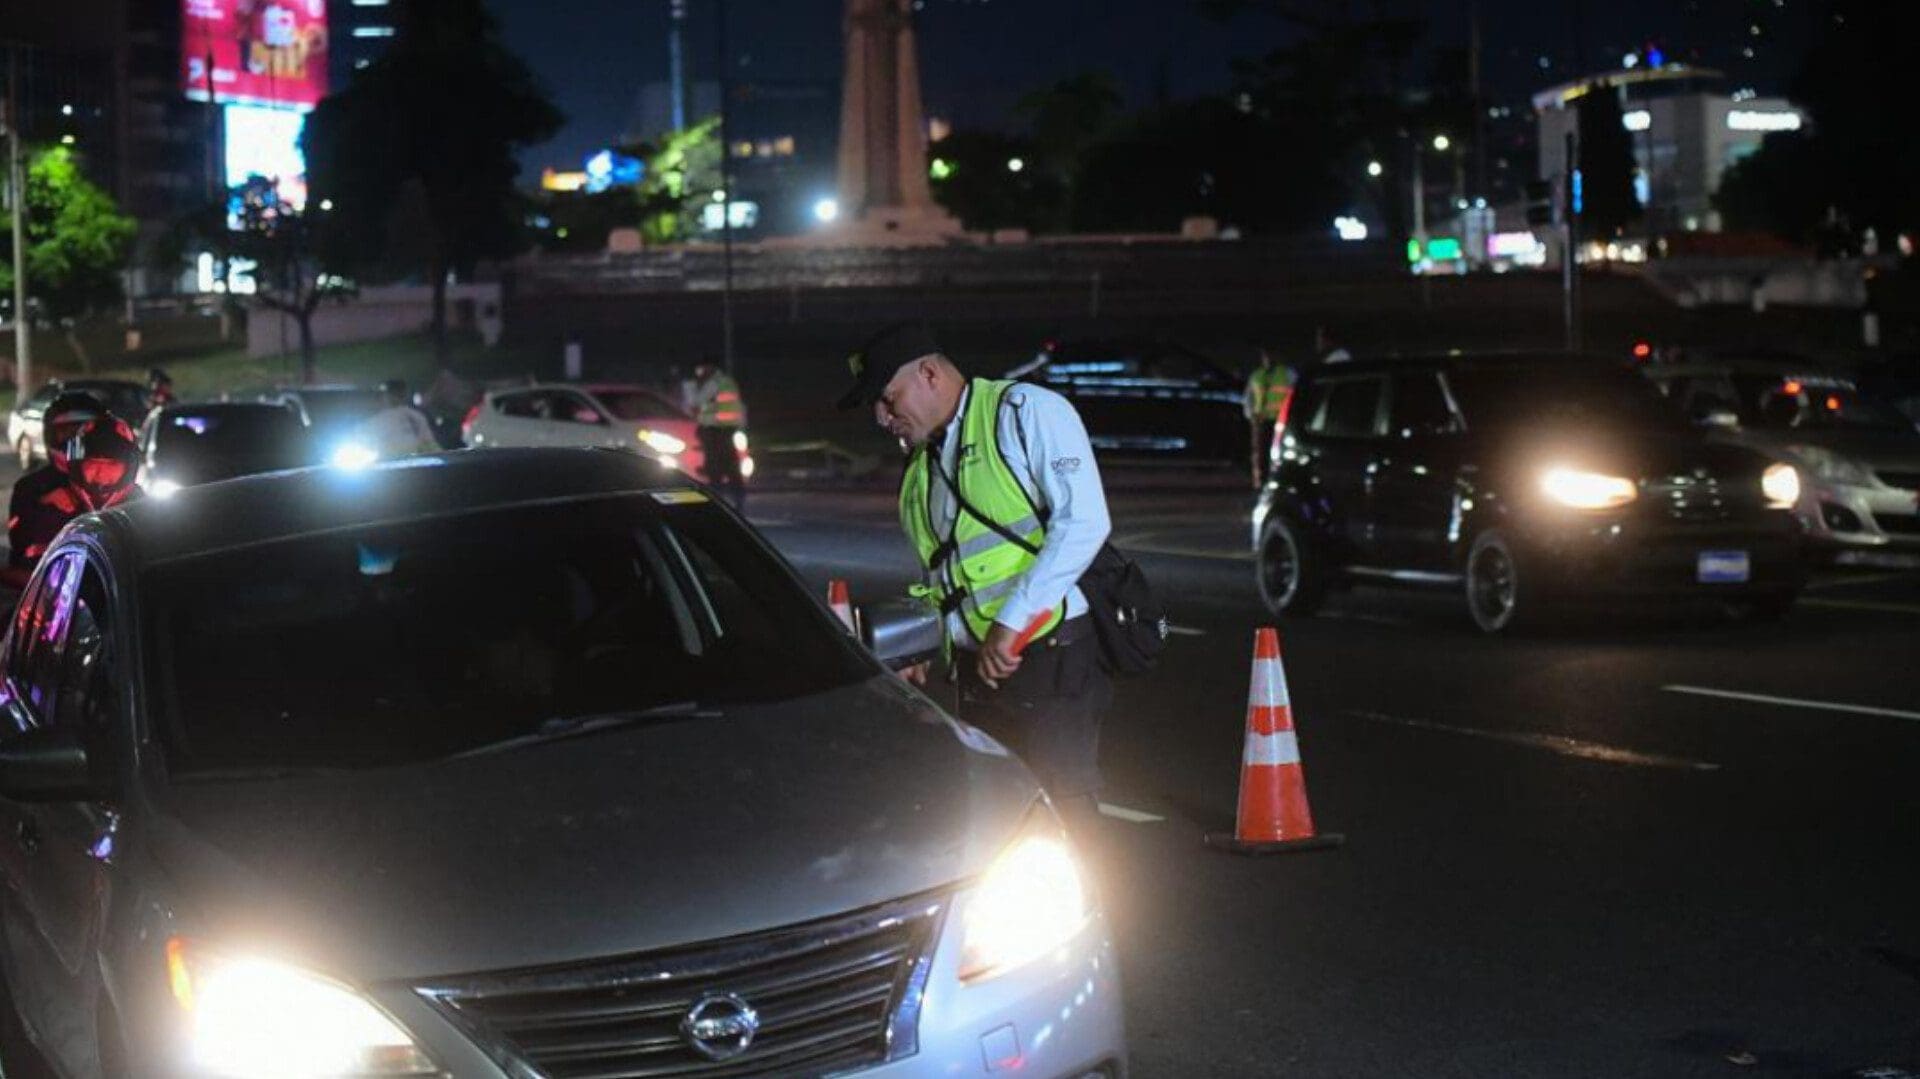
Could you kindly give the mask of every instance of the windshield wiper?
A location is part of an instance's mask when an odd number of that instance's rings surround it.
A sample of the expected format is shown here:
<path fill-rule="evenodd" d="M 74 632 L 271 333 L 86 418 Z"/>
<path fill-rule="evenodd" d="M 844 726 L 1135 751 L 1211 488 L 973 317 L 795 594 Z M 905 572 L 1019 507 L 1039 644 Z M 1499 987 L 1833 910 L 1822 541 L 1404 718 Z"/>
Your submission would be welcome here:
<path fill-rule="evenodd" d="M 453 754 L 444 759 L 453 760 L 504 752 L 534 744 L 544 744 L 668 719 L 717 718 L 721 714 L 716 710 L 705 708 L 698 701 L 679 701 L 636 710 L 624 710 L 549 718 L 530 733 L 486 744 Z"/>

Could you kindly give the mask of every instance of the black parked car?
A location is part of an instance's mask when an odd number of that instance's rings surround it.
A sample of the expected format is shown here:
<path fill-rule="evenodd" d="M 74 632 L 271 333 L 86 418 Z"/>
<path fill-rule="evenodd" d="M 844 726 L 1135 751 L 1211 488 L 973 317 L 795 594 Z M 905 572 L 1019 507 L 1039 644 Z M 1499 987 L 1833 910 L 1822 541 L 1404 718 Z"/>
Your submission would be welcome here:
<path fill-rule="evenodd" d="M 168 406 L 151 415 L 139 433 L 143 464 L 141 481 L 150 493 L 164 496 L 187 486 L 248 475 L 301 467 L 317 463 L 315 444 L 306 425 L 290 409 L 263 403 L 212 403 Z"/>
<path fill-rule="evenodd" d="M 1777 617 L 1791 606 L 1803 582 L 1801 535 L 1790 510 L 1798 494 L 1798 473 L 1745 448 L 1711 443 L 1632 369 L 1606 361 L 1542 355 L 1364 362 L 1317 370 L 1302 381 L 1275 451 L 1280 458 L 1252 518 L 1261 596 L 1276 613 L 1308 613 L 1336 586 L 1360 581 L 1460 588 L 1474 621 L 1494 633 L 1535 621 L 1565 600 L 1590 597 L 1732 600 L 1748 617 Z"/>
<path fill-rule="evenodd" d="M 1072 400 L 1085 423 L 1094 449 L 1108 455 L 1160 459 L 1216 461 L 1243 466 L 1247 452 L 1247 425 L 1243 413 L 1244 379 L 1204 355 L 1166 341 L 1082 341 L 1046 341 L 1034 358 L 1006 375 L 1050 388 Z"/>

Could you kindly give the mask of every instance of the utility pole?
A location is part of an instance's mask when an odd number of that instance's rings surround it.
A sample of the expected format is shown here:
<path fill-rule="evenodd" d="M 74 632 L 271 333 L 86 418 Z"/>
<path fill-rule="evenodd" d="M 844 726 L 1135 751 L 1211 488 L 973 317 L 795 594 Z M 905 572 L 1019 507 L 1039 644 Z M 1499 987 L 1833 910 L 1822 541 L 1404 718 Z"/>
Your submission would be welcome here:
<path fill-rule="evenodd" d="M 734 201 L 731 164 L 732 150 L 729 133 L 730 93 L 727 4 L 726 0 L 717 0 L 720 110 L 719 130 L 721 159 L 723 264 L 722 315 L 723 326 L 722 368 L 731 374 L 734 370 L 733 260 L 733 229 L 731 208 Z"/>
<path fill-rule="evenodd" d="M 4 107 L 0 109 L 0 121 L 4 121 L 7 144 L 7 171 L 13 263 L 14 296 L 13 315 L 16 389 L 22 400 L 33 385 L 31 381 L 31 329 L 28 314 L 25 258 L 27 239 L 25 223 L 26 211 L 26 188 L 21 149 L 17 77 L 18 46 L 10 46 L 8 52 L 7 92 Z"/>
<path fill-rule="evenodd" d="M 672 129 L 677 132 L 686 129 L 686 79 L 684 63 L 684 27 L 687 16 L 687 0 L 669 0 L 669 81 L 670 119 Z"/>

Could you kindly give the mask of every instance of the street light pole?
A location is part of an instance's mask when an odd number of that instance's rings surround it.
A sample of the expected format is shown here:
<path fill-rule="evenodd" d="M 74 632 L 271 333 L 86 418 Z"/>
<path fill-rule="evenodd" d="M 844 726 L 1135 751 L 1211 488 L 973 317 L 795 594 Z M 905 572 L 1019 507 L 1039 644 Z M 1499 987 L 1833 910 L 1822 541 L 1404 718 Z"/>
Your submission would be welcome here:
<path fill-rule="evenodd" d="M 26 189 L 21 150 L 17 79 L 17 46 L 10 46 L 8 52 L 7 92 L 4 109 L 0 109 L 0 119 L 5 123 L 7 142 L 7 174 L 11 222 L 14 292 L 14 339 L 16 392 L 23 398 L 31 386 L 31 330 L 28 316 L 25 259 L 27 240 L 25 225 L 26 205 Z"/>
<path fill-rule="evenodd" d="M 716 0 L 718 27 L 720 118 L 719 130 L 721 158 L 723 265 L 722 312 L 722 368 L 731 374 L 734 370 L 733 259 L 733 231 L 731 207 L 734 200 L 731 163 L 732 149 L 729 134 L 730 93 L 727 4 L 726 0 Z"/>

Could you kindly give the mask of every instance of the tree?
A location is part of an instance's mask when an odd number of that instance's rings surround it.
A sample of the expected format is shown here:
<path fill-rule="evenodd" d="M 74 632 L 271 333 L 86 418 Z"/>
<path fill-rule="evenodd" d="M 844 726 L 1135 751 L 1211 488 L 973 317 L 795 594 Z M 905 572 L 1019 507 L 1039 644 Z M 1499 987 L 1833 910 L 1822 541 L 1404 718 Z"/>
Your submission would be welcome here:
<path fill-rule="evenodd" d="M 1729 231 L 1768 232 L 1795 243 L 1813 242 L 1833 202 L 1832 184 L 1821 159 L 1820 147 L 1804 132 L 1785 132 L 1769 135 L 1759 150 L 1739 161 L 1724 173 L 1713 201 Z"/>
<path fill-rule="evenodd" d="M 26 170 L 26 271 L 29 293 L 42 315 L 60 325 L 84 370 L 92 370 L 92 359 L 75 333 L 77 320 L 122 298 L 122 277 L 137 224 L 120 211 L 110 196 L 83 177 L 75 154 L 65 145 L 33 151 Z M 0 292 L 11 294 L 13 283 L 11 257 L 0 264 Z M 0 225 L 10 231 L 10 215 L 3 215 Z"/>
<path fill-rule="evenodd" d="M 425 274 L 433 291 L 432 328 L 437 358 L 447 363 L 446 285 L 450 274 L 469 272 L 479 260 L 511 256 L 523 247 L 525 206 L 515 187 L 517 150 L 552 137 L 564 120 L 524 63 L 502 45 L 494 21 L 479 0 L 438 0 L 404 6 L 394 43 L 342 92 L 324 99 L 308 118 L 302 140 L 308 163 L 311 198 L 332 201 L 339 219 L 333 239 L 342 255 L 364 268 L 397 261 Z M 417 234 L 417 254 L 402 242 L 408 229 Z"/>
<path fill-rule="evenodd" d="M 717 115 L 678 131 L 666 132 L 656 142 L 635 148 L 645 167 L 638 188 L 642 237 L 646 242 L 660 244 L 679 242 L 695 233 L 703 207 L 722 186 L 721 153 L 719 130 L 720 119 Z"/>
<path fill-rule="evenodd" d="M 1037 164 L 1037 145 L 1027 139 L 984 130 L 958 130 L 929 147 L 930 160 L 944 163 L 931 187 L 935 199 L 971 230 L 988 231 L 1004 228 L 1042 229 L 1058 219 L 1065 193 L 1064 184 Z"/>
<path fill-rule="evenodd" d="M 1635 166 L 1629 134 L 1625 129 L 1618 97 L 1610 85 L 1600 82 L 1576 100 L 1576 114 L 1579 134 L 1577 159 L 1581 183 L 1581 220 L 1583 233 L 1594 238 L 1613 238 L 1642 213 L 1632 184 Z"/>
<path fill-rule="evenodd" d="M 1064 193 L 1058 204 L 1052 223 L 1063 228 L 1070 224 L 1071 207 L 1089 148 L 1112 135 L 1122 126 L 1124 100 L 1112 77 L 1104 73 L 1084 72 L 1025 95 L 1016 105 L 1016 114 L 1027 122 L 1035 151 L 1033 163 L 1038 173 L 1051 179 Z"/>

